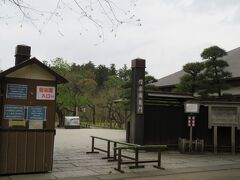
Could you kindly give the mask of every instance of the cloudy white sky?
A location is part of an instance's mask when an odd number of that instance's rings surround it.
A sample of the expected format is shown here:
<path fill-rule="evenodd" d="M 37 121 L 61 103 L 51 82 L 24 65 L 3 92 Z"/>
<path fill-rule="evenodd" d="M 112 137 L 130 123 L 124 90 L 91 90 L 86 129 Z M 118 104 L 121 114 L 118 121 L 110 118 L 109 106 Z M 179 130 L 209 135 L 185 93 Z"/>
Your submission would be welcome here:
<path fill-rule="evenodd" d="M 101 8 L 94 7 L 94 13 L 104 25 L 104 43 L 99 36 L 98 29 L 90 22 L 83 18 L 79 19 L 77 12 L 67 11 L 65 6 L 64 14 L 59 17 L 53 17 L 50 22 L 46 23 L 46 15 L 40 19 L 37 15 L 32 15 L 34 24 L 38 27 L 36 29 L 29 20 L 23 19 L 21 14 L 13 5 L 5 4 L 0 0 L 0 69 L 4 70 L 14 65 L 14 49 L 17 44 L 24 44 L 32 46 L 32 56 L 36 57 L 40 60 L 45 60 L 49 61 L 57 57 L 61 57 L 67 60 L 69 63 L 74 62 L 79 64 L 86 63 L 91 60 L 97 65 L 104 64 L 108 66 L 112 63 L 116 63 L 117 67 L 121 67 L 125 64 L 130 65 L 131 60 L 138 57 L 146 59 L 147 67 L 148 72 L 158 78 L 160 78 L 181 69 L 184 64 L 189 62 L 202 60 L 199 55 L 203 49 L 212 45 L 217 45 L 228 51 L 240 46 L 240 0 L 134 0 L 126 0 L 116 1 L 117 5 L 126 11 L 130 10 L 130 13 L 125 18 L 120 11 L 115 14 L 124 19 L 134 14 L 137 19 L 141 19 L 142 26 L 138 26 L 137 23 L 127 23 L 117 27 L 116 38 L 115 33 L 111 33 L 111 28 L 105 19 L 101 17 Z M 53 11 L 58 0 L 50 2 L 53 4 L 43 4 L 43 1 L 31 0 L 26 2 L 33 3 L 33 8 L 49 11 Z M 96 0 L 88 0 L 88 2 L 94 2 Z M 40 34 L 37 29 L 42 29 Z M 84 2 L 79 0 L 80 4 Z M 68 4 L 69 7 L 74 4 Z"/>

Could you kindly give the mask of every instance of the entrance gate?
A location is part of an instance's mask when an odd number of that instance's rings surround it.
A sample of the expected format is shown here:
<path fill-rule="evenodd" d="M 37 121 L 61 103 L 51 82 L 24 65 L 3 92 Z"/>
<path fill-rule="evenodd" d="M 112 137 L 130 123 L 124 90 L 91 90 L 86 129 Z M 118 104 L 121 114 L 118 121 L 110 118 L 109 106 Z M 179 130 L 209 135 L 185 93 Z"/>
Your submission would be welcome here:
<path fill-rule="evenodd" d="M 130 127 L 127 129 L 129 142 L 137 144 L 165 144 L 176 149 L 178 145 L 178 139 L 181 138 L 189 139 L 189 129 L 187 123 L 187 114 L 184 113 L 184 103 L 195 98 L 188 94 L 168 93 L 147 91 L 139 85 L 139 80 L 144 80 L 145 60 L 141 59 L 136 59 L 132 61 L 132 79 L 131 114 Z M 195 126 L 193 130 L 193 139 L 204 139 L 204 150 L 213 150 L 217 151 L 217 149 L 231 151 L 240 150 L 240 135 L 239 131 L 235 131 L 237 126 L 239 129 L 239 108 L 240 103 L 238 102 L 200 101 L 195 99 L 200 105 L 199 114 L 196 114 Z M 234 115 L 229 111 L 221 112 L 227 114 L 225 120 L 218 117 L 219 121 L 210 116 L 212 104 L 220 105 L 226 108 L 230 106 L 235 107 L 236 111 Z M 143 90 L 143 98 L 139 98 L 141 95 L 142 88 Z M 217 127 L 221 127 L 220 131 L 217 133 Z M 229 128 L 222 128 L 224 127 L 231 127 L 231 131 L 229 133 Z M 142 108 L 142 112 L 137 111 Z M 140 105 L 143 101 L 143 106 Z"/>

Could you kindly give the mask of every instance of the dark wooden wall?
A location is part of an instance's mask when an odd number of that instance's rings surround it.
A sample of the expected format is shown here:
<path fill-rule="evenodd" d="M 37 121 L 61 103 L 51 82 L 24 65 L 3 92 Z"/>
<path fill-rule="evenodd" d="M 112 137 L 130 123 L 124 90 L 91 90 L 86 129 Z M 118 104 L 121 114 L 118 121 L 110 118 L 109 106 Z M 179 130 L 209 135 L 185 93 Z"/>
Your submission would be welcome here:
<path fill-rule="evenodd" d="M 31 130 L 27 131 L 17 130 L 12 131 L 10 130 L 0 131 L 0 158 L 1 162 L 0 163 L 0 174 L 12 174 L 23 173 L 42 172 L 46 172 L 52 170 L 53 152 L 54 136 L 54 132 L 47 131 L 43 130 Z"/>
<path fill-rule="evenodd" d="M 144 135 L 145 133 L 144 142 L 146 144 L 166 144 L 172 147 L 177 147 L 179 137 L 189 139 L 189 128 L 187 125 L 187 116 L 184 112 L 184 106 L 177 106 L 155 105 L 145 105 L 144 120 Z M 206 150 L 213 150 L 213 130 L 208 128 L 208 108 L 201 105 L 200 109 L 200 113 L 196 117 L 196 127 L 193 128 L 193 139 L 199 138 L 200 139 L 204 139 L 205 147 Z M 220 150 L 224 150 L 231 151 L 231 127 L 218 127 L 218 142 Z M 240 149 L 240 130 L 236 130 L 236 147 L 239 152 Z"/>

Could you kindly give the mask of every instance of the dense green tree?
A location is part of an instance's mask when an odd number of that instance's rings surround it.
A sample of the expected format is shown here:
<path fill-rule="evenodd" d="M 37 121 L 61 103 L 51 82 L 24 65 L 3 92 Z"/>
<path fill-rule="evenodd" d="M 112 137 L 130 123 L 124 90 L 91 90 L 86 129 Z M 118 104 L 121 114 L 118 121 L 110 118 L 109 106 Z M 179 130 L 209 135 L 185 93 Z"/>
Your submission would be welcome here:
<path fill-rule="evenodd" d="M 109 74 L 110 76 L 117 75 L 116 65 L 114 64 L 110 64 Z"/>
<path fill-rule="evenodd" d="M 132 73 L 131 69 L 128 68 L 126 64 L 124 64 L 124 66 L 118 70 L 118 76 L 122 81 L 123 79 L 123 82 L 121 86 L 122 90 L 122 91 L 120 95 L 120 96 L 122 100 L 122 104 L 127 116 L 127 112 L 131 111 L 130 110 L 130 106 L 131 90 L 131 71 Z M 127 119 L 126 116 L 125 119 Z"/>
<path fill-rule="evenodd" d="M 91 61 L 82 65 L 74 63 L 70 64 L 61 58 L 56 58 L 47 66 L 49 66 L 69 80 L 67 84 L 58 85 L 57 113 L 59 120 L 59 126 L 64 126 L 64 116 L 69 115 L 80 115 L 82 119 L 94 124 L 97 122 L 103 122 L 109 124 L 109 127 L 120 127 L 130 118 L 130 103 L 129 103 L 131 92 L 131 70 L 125 65 L 117 71 L 114 64 L 111 64 L 109 68 L 104 65 L 95 66 Z M 152 82 L 156 79 L 146 73 L 146 78 L 147 82 Z"/>
<path fill-rule="evenodd" d="M 131 69 L 128 69 L 127 65 L 125 63 L 124 66 L 118 70 L 118 77 L 125 81 L 130 81 L 131 77 Z"/>
<path fill-rule="evenodd" d="M 66 112 L 66 107 L 68 107 L 70 103 L 69 104 L 68 99 L 69 101 L 68 90 L 66 86 L 69 84 L 60 84 L 62 85 L 58 85 L 58 94 L 56 106 L 56 112 L 58 116 L 59 124 L 60 127 L 64 125 L 64 116 Z M 70 71 L 70 65 L 65 61 L 61 58 L 57 58 L 53 60 L 51 60 L 51 66 L 49 63 L 48 66 L 49 66 L 54 70 L 63 76 L 66 77 L 67 73 L 68 75 Z"/>
<path fill-rule="evenodd" d="M 194 63 L 187 63 L 187 64 L 183 66 L 183 70 L 186 74 L 181 77 L 180 82 L 176 87 L 176 91 L 185 92 L 189 92 L 193 94 L 200 89 L 201 89 L 202 83 L 204 79 L 204 75 L 202 73 L 204 69 L 204 63 L 196 62 Z"/>
<path fill-rule="evenodd" d="M 66 115 L 78 115 L 79 110 L 89 105 L 91 102 L 89 97 L 91 97 L 96 89 L 96 86 L 95 75 L 93 72 L 89 71 L 85 70 L 87 69 L 89 70 L 89 68 L 83 68 L 86 66 L 81 67 L 80 65 L 73 64 L 71 65 L 69 64 L 61 58 L 57 58 L 51 61 L 51 68 L 52 68 L 60 74 L 62 75 L 69 80 L 69 83 L 61 85 L 58 85 L 57 111 L 58 116 L 59 120 L 59 126 L 63 126 L 64 122 L 63 117 Z"/>
<path fill-rule="evenodd" d="M 230 88 L 229 87 L 229 86 L 226 82 L 226 78 L 227 78 L 231 77 L 231 73 L 225 70 L 226 67 L 228 67 L 228 63 L 220 58 L 228 54 L 227 53 L 224 49 L 222 49 L 217 46 L 213 46 L 203 50 L 202 54 L 201 52 L 201 56 L 205 61 L 205 72 L 204 72 L 206 79 L 205 85 L 205 89 L 204 93 L 206 94 L 210 94 L 217 93 L 219 97 L 220 96 L 222 95 L 222 90 Z"/>
<path fill-rule="evenodd" d="M 96 81 L 99 88 L 102 88 L 104 84 L 105 81 L 107 81 L 109 74 L 109 68 L 108 68 L 104 65 L 101 65 L 97 66 L 97 67 L 95 71 L 96 77 Z"/>
<path fill-rule="evenodd" d="M 54 70 L 63 76 L 66 76 L 68 74 L 71 69 L 71 68 L 70 64 L 66 63 L 68 62 L 63 59 L 58 57 L 53 60 L 51 60 L 51 64 L 48 64 L 48 66 L 49 66 Z"/>
<path fill-rule="evenodd" d="M 101 92 L 100 95 L 99 107 L 101 107 L 102 116 L 105 120 L 104 121 L 108 122 L 110 128 L 115 127 L 122 127 L 122 124 L 124 124 L 127 118 L 126 113 L 127 113 L 125 109 L 124 108 L 123 100 L 121 99 L 121 95 L 123 90 L 121 85 L 125 82 L 123 80 L 116 76 L 109 76 L 108 80 L 104 83 L 104 87 Z"/>
<path fill-rule="evenodd" d="M 71 70 L 74 72 L 80 72 L 84 74 L 87 70 L 88 71 L 94 73 L 95 71 L 95 65 L 91 62 L 93 61 L 89 61 L 88 63 L 80 65 L 75 63 L 74 62 L 71 66 Z"/>
<path fill-rule="evenodd" d="M 145 85 L 156 82 L 157 80 L 158 79 L 154 78 L 154 76 L 149 75 L 149 74 L 146 70 L 145 75 Z"/>

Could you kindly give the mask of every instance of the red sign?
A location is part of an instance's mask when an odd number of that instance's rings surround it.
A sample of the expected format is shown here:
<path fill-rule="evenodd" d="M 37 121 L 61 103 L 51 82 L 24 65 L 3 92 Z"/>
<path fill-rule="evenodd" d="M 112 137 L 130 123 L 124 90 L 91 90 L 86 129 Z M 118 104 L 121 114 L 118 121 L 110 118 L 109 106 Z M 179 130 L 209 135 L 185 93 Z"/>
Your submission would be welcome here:
<path fill-rule="evenodd" d="M 37 86 L 36 95 L 36 99 L 39 100 L 55 100 L 55 87 L 49 86 Z"/>

